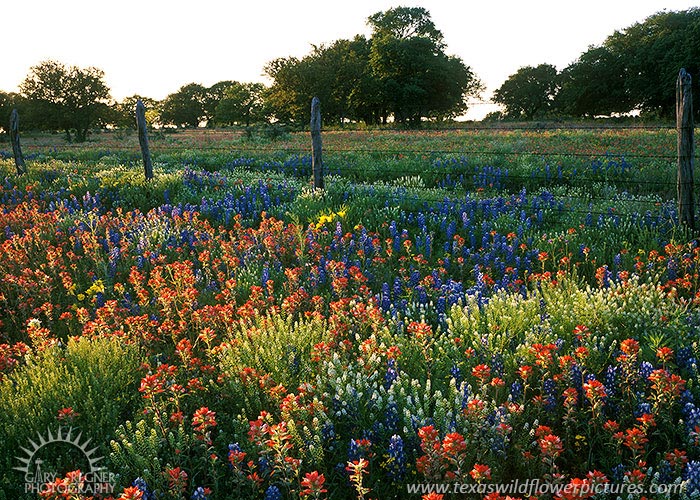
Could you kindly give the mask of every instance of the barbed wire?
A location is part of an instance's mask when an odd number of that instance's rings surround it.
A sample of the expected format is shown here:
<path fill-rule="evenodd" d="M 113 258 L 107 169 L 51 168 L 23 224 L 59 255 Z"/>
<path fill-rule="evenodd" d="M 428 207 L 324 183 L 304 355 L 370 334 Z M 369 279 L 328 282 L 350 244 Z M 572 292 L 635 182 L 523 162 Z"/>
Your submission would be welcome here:
<path fill-rule="evenodd" d="M 330 130 L 324 130 L 324 133 L 337 133 L 346 131 L 371 133 L 388 131 L 412 133 L 450 131 L 492 131 L 496 132 L 501 131 L 578 131 L 582 130 L 591 131 L 614 131 L 618 130 L 655 131 L 661 130 L 676 131 L 675 125 L 652 125 L 640 124 L 636 125 L 622 124 L 609 124 L 605 126 L 598 125 L 572 124 L 560 124 L 549 122 L 538 122 L 523 124 L 513 124 L 508 122 L 496 121 L 485 123 L 481 122 L 458 121 L 451 125 L 447 126 L 433 122 L 423 122 L 424 128 L 415 128 L 395 126 L 382 126 L 377 128 L 369 127 L 335 127 Z"/>
<path fill-rule="evenodd" d="M 513 175 L 509 174 L 498 178 L 493 174 L 478 172 L 469 172 L 464 173 L 465 177 L 482 177 L 485 179 L 483 183 L 478 183 L 473 187 L 482 187 L 492 177 L 495 177 L 490 184 L 497 185 L 509 184 L 510 180 L 521 181 L 538 181 L 542 183 L 550 183 L 558 185 L 564 184 L 571 187 L 577 187 L 576 184 L 587 185 L 606 183 L 618 184 L 641 185 L 645 185 L 663 187 L 677 187 L 675 182 L 644 180 L 618 179 L 610 178 L 589 178 L 583 177 L 569 178 L 567 177 L 559 178 L 555 176 L 529 175 Z M 398 179 L 402 177 L 410 177 L 419 174 L 429 175 L 431 173 L 424 170 L 403 171 L 387 171 L 394 174 L 391 178 Z M 347 169 L 330 169 L 326 168 L 325 175 L 332 175 L 337 174 L 341 176 L 348 173 L 355 173 L 362 174 L 367 172 L 358 168 L 357 170 Z M 387 173 L 386 169 L 381 171 L 378 167 L 373 173 Z M 260 169 L 264 172 L 266 168 L 262 167 Z M 459 172 L 455 172 L 454 175 L 459 175 Z M 458 179 L 450 178 L 456 182 Z M 464 179 L 458 182 L 464 183 Z"/>
<path fill-rule="evenodd" d="M 551 173 L 536 173 L 526 174 L 510 172 L 508 165 L 465 165 L 448 163 L 455 157 L 530 157 L 547 159 L 556 158 L 585 158 L 594 161 L 606 160 L 613 162 L 629 159 L 676 162 L 676 155 L 605 151 L 505 151 L 455 147 L 447 149 L 342 147 L 331 144 L 323 149 L 327 161 L 325 167 L 327 173 L 373 182 L 404 177 L 419 176 L 436 185 L 431 188 L 451 191 L 445 183 L 458 182 L 461 188 L 475 190 L 483 188 L 516 189 L 533 184 L 545 188 L 555 187 L 588 188 L 595 184 L 607 183 L 620 187 L 636 188 L 638 194 L 657 194 L 661 191 L 669 194 L 676 182 L 659 179 L 632 179 L 621 176 L 634 172 L 617 172 L 601 163 L 599 176 L 583 175 L 567 171 L 560 172 L 557 165 L 549 166 Z M 274 143 L 262 146 L 246 146 L 227 144 L 177 144 L 160 144 L 158 139 L 150 143 L 154 161 L 158 162 L 160 155 L 167 164 L 167 155 L 174 155 L 186 166 L 191 165 L 187 155 L 219 151 L 236 160 L 238 155 L 265 153 L 275 157 L 286 156 L 309 157 L 311 148 L 301 148 L 296 144 Z M 623 130 L 676 130 L 668 125 L 566 125 L 547 123 L 527 123 L 477 127 L 472 125 L 450 128 L 426 128 L 426 133 L 456 130 L 471 132 L 497 132 L 513 130 L 550 130 L 563 131 L 593 130 L 601 132 Z M 401 160 L 411 155 L 421 159 L 441 160 L 440 156 L 447 156 L 445 165 L 432 165 L 426 169 L 425 165 L 407 164 L 397 167 L 380 164 L 354 165 L 333 163 L 347 159 L 346 155 L 368 155 Z M 270 171 L 297 176 L 309 176 L 310 165 L 268 165 L 258 163 L 261 159 L 251 159 L 257 163 L 243 163 L 240 168 L 257 169 L 263 173 Z M 138 144 L 128 145 L 101 145 L 95 148 L 95 155 L 128 154 L 130 163 L 141 158 Z M 25 143 L 25 151 L 39 151 L 49 155 L 86 148 L 84 144 L 65 144 L 55 145 Z M 352 130 L 353 134 L 363 135 L 394 131 L 413 134 L 416 130 L 380 128 Z M 569 192 L 567 199 L 582 201 L 611 201 L 608 197 L 589 195 L 584 197 Z M 225 130 L 201 130 L 203 136 L 231 134 Z M 326 133 L 330 136 L 351 130 L 335 129 Z M 498 171 L 474 170 L 478 166 L 498 168 Z M 657 201 L 628 200 L 637 203 L 655 204 Z M 657 190 L 652 193 L 641 193 L 643 187 Z M 226 163 L 219 168 L 229 167 Z"/>
<path fill-rule="evenodd" d="M 618 217 L 626 217 L 637 216 L 641 218 L 647 217 L 658 218 L 662 216 L 660 214 L 654 215 L 649 209 L 645 212 L 637 211 L 620 211 L 618 207 L 610 207 L 605 212 L 598 209 L 585 209 L 561 206 L 564 202 L 560 200 L 551 202 L 555 204 L 554 206 L 550 205 L 538 207 L 534 207 L 530 205 L 520 207 L 526 214 L 530 211 L 529 217 L 537 216 L 536 212 L 542 212 L 543 217 L 552 215 L 563 214 L 573 214 L 586 216 L 609 217 L 613 218 Z M 409 195 L 412 199 L 406 200 L 406 196 L 391 195 L 387 194 L 383 196 L 373 193 L 373 196 L 378 196 L 379 199 L 389 202 L 393 202 L 400 198 L 404 201 L 414 202 L 418 204 L 429 205 L 439 205 L 457 203 L 463 200 L 438 195 L 432 196 L 426 193 L 419 195 Z M 613 200 L 605 199 L 613 203 L 618 203 L 621 201 L 628 201 L 634 203 L 652 205 L 656 208 L 661 208 L 671 202 L 660 203 L 650 201 L 646 202 L 639 200 Z M 572 197 L 567 195 L 567 199 L 579 199 L 579 197 Z M 672 217 L 661 217 L 670 220 Z"/>
<path fill-rule="evenodd" d="M 623 153 L 611 151 L 602 152 L 550 151 L 508 151 L 465 149 L 386 149 L 362 148 L 341 148 L 325 147 L 323 151 L 325 155 L 349 153 L 356 154 L 367 153 L 377 155 L 415 155 L 419 156 L 436 155 L 449 155 L 500 156 L 567 157 L 598 159 L 602 158 L 623 159 L 627 158 L 648 159 L 658 159 L 672 161 L 678 160 L 676 155 L 632 153 Z M 288 147 L 238 147 L 210 146 L 194 149 L 185 146 L 180 152 L 172 151 L 172 147 L 166 147 L 150 146 L 151 152 L 168 153 L 176 155 L 200 151 L 200 152 L 219 151 L 233 154 L 242 153 L 293 154 L 297 156 L 310 156 L 311 150 Z M 140 149 L 136 146 L 127 148 L 104 148 L 95 150 L 96 154 L 102 153 L 106 155 L 124 152 L 131 153 L 135 156 L 140 155 Z M 35 149 L 48 150 L 47 153 L 60 153 L 59 147 L 71 149 L 75 145 L 57 146 L 47 146 L 32 145 L 23 148 L 27 151 Z M 700 158 L 699 152 L 693 158 Z"/>

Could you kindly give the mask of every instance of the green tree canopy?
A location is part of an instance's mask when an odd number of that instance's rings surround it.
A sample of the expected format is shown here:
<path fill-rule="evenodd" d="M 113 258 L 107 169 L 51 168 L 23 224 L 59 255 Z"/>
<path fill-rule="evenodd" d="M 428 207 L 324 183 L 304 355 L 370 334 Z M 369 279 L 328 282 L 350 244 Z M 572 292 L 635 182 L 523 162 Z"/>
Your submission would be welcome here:
<path fill-rule="evenodd" d="M 510 118 L 527 120 L 547 115 L 551 111 L 558 88 L 558 73 L 554 66 L 547 64 L 541 64 L 535 67 L 527 66 L 521 68 L 504 82 L 501 87 L 494 92 L 493 100 L 506 108 L 506 115 Z"/>
<path fill-rule="evenodd" d="M 17 94 L 8 92 L 0 91 L 0 129 L 7 131 L 9 130 L 10 116 L 13 108 L 20 108 L 20 114 L 23 103 L 21 97 Z"/>
<path fill-rule="evenodd" d="M 625 75 L 625 87 L 630 97 L 632 106 L 645 112 L 668 117 L 675 116 L 675 86 L 679 70 L 684 68 L 691 73 L 695 81 L 694 87 L 697 94 L 700 65 L 700 8 L 694 8 L 689 10 L 677 12 L 661 12 L 651 16 L 641 23 L 637 23 L 624 30 L 616 32 L 605 41 L 604 46 L 617 56 Z"/>
<path fill-rule="evenodd" d="M 557 108 L 563 115 L 592 118 L 598 115 L 610 115 L 614 113 L 624 113 L 630 111 L 634 106 L 625 84 L 626 78 L 626 72 L 623 65 L 618 60 L 618 56 L 605 46 L 591 48 L 580 56 L 579 59 L 563 70 L 560 76 L 561 89 L 556 98 Z"/>
<path fill-rule="evenodd" d="M 32 67 L 28 75 L 20 85 L 20 93 L 27 99 L 26 108 L 29 113 L 28 123 L 34 128 L 43 129 L 64 130 L 69 140 L 71 131 L 75 131 L 75 139 L 80 142 L 85 140 L 91 127 L 104 121 L 109 111 L 110 92 L 104 80 L 104 71 L 93 67 L 81 68 L 75 66 L 67 67 L 60 62 L 48 60 Z"/>
<path fill-rule="evenodd" d="M 442 118 L 455 116 L 467 111 L 466 98 L 471 95 L 478 95 L 482 87 L 475 75 L 458 57 L 445 55 L 442 34 L 435 26 L 428 11 L 422 8 L 398 7 L 371 15 L 368 21 L 373 28 L 370 62 L 372 73 L 380 80 L 381 98 L 385 106 L 398 122 L 416 125 L 424 118 Z"/>
<path fill-rule="evenodd" d="M 157 109 L 159 104 L 157 100 L 139 95 L 133 95 L 124 99 L 113 106 L 113 112 L 111 120 L 112 124 L 119 128 L 136 129 L 136 125 L 135 110 L 137 101 L 140 99 L 143 103 L 146 109 L 146 115 L 147 123 L 152 126 L 158 117 Z"/>
<path fill-rule="evenodd" d="M 695 8 L 684 11 L 658 13 L 625 29 L 613 32 L 601 46 L 592 46 L 562 72 L 562 92 L 558 101 L 563 112 L 577 116 L 590 116 L 629 112 L 636 109 L 662 117 L 672 118 L 675 113 L 675 83 L 680 69 L 684 68 L 693 75 L 696 100 L 700 72 L 700 8 Z"/>
<path fill-rule="evenodd" d="M 226 91 L 238 83 L 230 80 L 225 80 L 216 83 L 207 89 L 206 90 L 204 102 L 205 118 L 207 122 L 207 126 L 212 126 L 215 122 L 216 108 L 224 97 Z"/>
<path fill-rule="evenodd" d="M 303 110 L 303 101 L 309 92 L 303 90 L 303 83 L 301 77 L 304 69 L 299 59 L 294 57 L 278 58 L 266 64 L 263 72 L 274 82 L 265 94 L 265 105 L 271 110 L 274 118 L 279 121 L 286 122 L 301 121 L 305 114 Z"/>
<path fill-rule="evenodd" d="M 443 33 L 437 29 L 432 20 L 430 14 L 426 9 L 419 7 L 396 7 L 383 12 L 379 12 L 374 14 L 368 18 L 368 23 L 373 29 L 374 36 L 378 37 L 382 37 L 386 36 L 400 40 L 407 40 L 415 38 L 424 38 L 430 40 L 437 49 L 441 50 L 444 48 L 443 43 Z"/>
<path fill-rule="evenodd" d="M 391 115 L 399 122 L 417 124 L 424 118 L 446 118 L 462 114 L 466 109 L 466 98 L 479 92 L 482 86 L 470 69 L 458 57 L 445 55 L 442 34 L 435 26 L 425 8 L 398 8 L 374 14 L 367 20 L 374 30 L 371 40 L 359 35 L 351 40 L 338 40 L 329 45 L 315 46 L 310 54 L 301 59 L 293 58 L 279 58 L 265 66 L 265 73 L 274 81 L 266 96 L 266 102 L 278 120 L 305 122 L 309 119 L 311 97 L 317 96 L 322 102 L 324 121 L 343 123 L 348 120 L 376 123 L 384 121 Z"/>
<path fill-rule="evenodd" d="M 207 88 L 197 83 L 191 83 L 181 87 L 177 92 L 170 94 L 161 102 L 160 111 L 160 120 L 163 125 L 170 125 L 186 127 L 198 127 L 201 122 L 208 119 L 207 110 L 207 101 L 209 97 Z"/>
<path fill-rule="evenodd" d="M 227 87 L 221 98 L 218 102 L 214 112 L 213 119 L 216 124 L 243 124 L 248 127 L 251 123 L 261 122 L 265 119 L 263 96 L 265 89 L 264 85 L 259 83 L 247 83 L 231 82 L 231 85 Z"/>
<path fill-rule="evenodd" d="M 372 97 L 366 97 L 372 86 L 372 77 L 369 62 L 369 43 L 366 38 L 359 35 L 352 40 L 339 40 L 329 45 L 314 46 L 311 53 L 301 59 L 293 58 L 281 58 L 273 61 L 265 67 L 265 72 L 274 82 L 265 95 L 266 103 L 276 119 L 284 121 L 307 122 L 310 118 L 310 99 L 315 96 L 321 100 L 323 108 L 323 118 L 326 123 L 336 122 L 341 124 L 346 120 L 356 120 L 373 115 L 364 108 L 371 105 Z"/>

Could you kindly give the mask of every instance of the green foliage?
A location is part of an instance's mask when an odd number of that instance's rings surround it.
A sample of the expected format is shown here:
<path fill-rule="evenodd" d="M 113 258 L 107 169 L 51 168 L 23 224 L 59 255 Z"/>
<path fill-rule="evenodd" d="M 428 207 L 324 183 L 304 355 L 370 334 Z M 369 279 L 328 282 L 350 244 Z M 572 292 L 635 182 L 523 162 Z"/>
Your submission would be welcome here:
<path fill-rule="evenodd" d="M 26 365 L 0 381 L 0 461 L 2 465 L 1 482 L 19 488 L 23 486 L 20 473 L 12 470 L 18 463 L 15 457 L 22 455 L 20 447 L 28 447 L 31 439 L 36 440 L 38 433 L 45 436 L 48 431 L 56 432 L 59 426 L 67 424 L 57 419 L 60 409 L 71 408 L 78 415 L 68 424 L 81 430 L 84 437 L 91 439 L 91 447 L 97 446 L 101 455 L 106 456 L 106 444 L 119 423 L 132 416 L 137 410 L 140 355 L 135 345 L 126 345 L 117 338 L 70 339 L 65 347 L 56 346 L 29 356 Z M 57 465 L 61 463 L 62 457 L 56 456 Z"/>
<path fill-rule="evenodd" d="M 310 100 L 315 96 L 321 100 L 325 123 L 343 123 L 347 120 L 362 121 L 368 124 L 384 123 L 390 115 L 398 122 L 418 126 L 423 118 L 435 118 L 442 119 L 457 116 L 466 110 L 466 97 L 478 94 L 482 87 L 473 72 L 459 58 L 445 54 L 441 33 L 435 27 L 427 10 L 420 8 L 406 8 L 401 7 L 374 14 L 368 20 L 374 31 L 370 40 L 358 35 L 352 40 L 339 40 L 328 46 L 314 47 L 312 53 L 300 60 L 296 58 L 281 58 L 268 63 L 264 72 L 274 81 L 265 98 L 277 119 L 308 123 Z"/>
<path fill-rule="evenodd" d="M 29 128 L 37 128 L 47 130 L 64 130 L 70 143 L 71 131 L 75 131 L 75 139 L 79 142 L 85 141 L 90 128 L 100 123 L 108 114 L 108 102 L 110 98 L 110 92 L 104 80 L 104 71 L 93 67 L 83 69 L 76 66 L 67 67 L 60 62 L 48 60 L 32 67 L 29 74 L 20 85 L 20 92 L 27 100 L 25 107 L 29 115 Z"/>
<path fill-rule="evenodd" d="M 163 476 L 163 462 L 159 457 L 161 456 L 164 442 L 163 435 L 154 427 L 153 419 L 143 418 L 135 423 L 127 421 L 116 429 L 115 438 L 110 443 L 111 451 L 109 455 L 110 465 L 125 478 L 132 478 L 141 477 L 158 492 L 166 489 L 166 480 Z M 128 486 L 129 480 L 125 479 L 127 484 L 122 486 Z"/>
<path fill-rule="evenodd" d="M 134 95 L 126 98 L 112 107 L 112 116 L 109 121 L 115 126 L 129 130 L 136 130 L 136 121 L 135 112 L 136 104 L 139 99 L 143 102 L 146 110 L 146 121 L 150 128 L 153 124 L 157 114 L 157 109 L 158 103 L 156 100 L 138 95 Z"/>
<path fill-rule="evenodd" d="M 554 464 L 567 480 L 596 468 L 609 475 L 619 463 L 634 469 L 642 458 L 657 469 L 669 450 L 684 448 L 692 461 L 698 456 L 682 410 L 690 394 L 697 398 L 697 268 L 700 252 L 687 234 L 674 227 L 666 186 L 637 179 L 671 175 L 673 166 L 662 160 L 636 161 L 635 152 L 667 154 L 676 139 L 667 131 L 575 131 L 373 133 L 360 136 L 368 151 L 353 151 L 346 132 L 329 133 L 327 190 L 309 188 L 307 159 L 288 154 L 308 142 L 308 134 L 287 134 L 273 150 L 242 158 L 240 148 L 249 140 L 232 131 L 185 131 L 163 138 L 154 180 L 146 183 L 126 148 L 97 148 L 43 153 L 26 176 L 13 177 L 11 160 L 0 161 L 7 210 L 0 265 L 3 332 L 9 341 L 68 342 L 24 359 L 20 347 L 0 344 L 4 381 L 0 386 L 0 448 L 3 495 L 15 499 L 13 457 L 26 439 L 57 424 L 57 412 L 72 405 L 76 425 L 98 445 L 109 443 L 109 468 L 125 488 L 138 476 L 163 500 L 193 497 L 197 487 L 211 487 L 213 498 L 261 497 L 269 485 L 279 486 L 285 497 L 297 498 L 305 472 L 323 473 L 331 498 L 352 495 L 342 466 L 354 453 L 371 462 L 364 483 L 376 498 L 397 498 L 405 481 L 419 481 L 419 428 L 433 424 L 441 440 L 465 439 L 462 476 L 476 463 L 489 466 L 494 481 L 550 475 Z M 602 426 L 606 419 L 616 419 L 622 433 L 636 427 L 641 403 L 647 403 L 657 420 L 643 452 L 630 450 Z M 545 464 L 535 431 L 541 423 L 562 442 L 562 455 Z M 605 414 L 584 385 L 593 380 L 606 384 Z M 226 146 L 208 151 L 201 145 L 228 134 Z M 170 485 L 187 473 L 187 485 L 178 490 Z M 640 351 L 624 357 L 622 351 L 637 341 Z M 104 338 L 67 340 L 77 334 Z M 484 151 L 472 157 L 460 151 Z"/>
<path fill-rule="evenodd" d="M 0 128 L 4 134 L 9 132 L 10 115 L 11 115 L 12 109 L 21 107 L 22 101 L 21 96 L 17 95 L 17 94 L 0 91 Z"/>
<path fill-rule="evenodd" d="M 604 45 L 618 56 L 626 76 L 625 85 L 634 108 L 638 108 L 647 113 L 667 117 L 675 117 L 676 89 L 676 82 L 680 68 L 684 68 L 695 77 L 699 76 L 700 47 L 691 41 L 700 38 L 700 9 L 696 7 L 683 11 L 659 12 L 621 31 L 617 31 L 606 39 Z M 696 86 L 694 95 L 698 95 Z"/>
<path fill-rule="evenodd" d="M 559 87 L 557 71 L 555 67 L 549 64 L 541 64 L 536 67 L 526 66 L 521 68 L 507 79 L 494 93 L 493 100 L 505 107 L 509 118 L 529 120 L 534 118 L 547 116 L 550 111 Z"/>
<path fill-rule="evenodd" d="M 554 286 L 542 286 L 539 293 L 526 298 L 508 293 L 500 293 L 490 299 L 486 307 L 479 307 L 476 301 L 460 306 L 454 306 L 449 312 L 444 340 L 437 343 L 434 358 L 461 359 L 460 353 L 453 352 L 454 337 L 462 340 L 459 344 L 487 353 L 487 358 L 497 354 L 502 355 L 508 371 L 516 370 L 518 366 L 531 363 L 530 347 L 535 344 L 561 343 L 560 355 L 571 353 L 576 345 L 588 347 L 591 357 L 587 363 L 588 369 L 599 377 L 606 366 L 614 361 L 613 353 L 617 344 L 627 338 L 658 338 L 666 340 L 664 344 L 675 350 L 693 341 L 691 329 L 683 324 L 686 316 L 682 308 L 659 287 L 650 283 L 628 283 L 625 287 L 593 288 L 579 284 L 575 278 L 566 278 Z M 585 325 L 590 333 L 582 340 L 575 340 L 575 330 L 578 325 Z M 652 361 L 655 356 L 655 350 L 651 348 L 643 353 Z M 448 376 L 451 365 L 445 364 L 442 376 Z"/>
<path fill-rule="evenodd" d="M 265 88 L 262 84 L 254 83 L 244 83 L 232 82 L 230 86 L 226 88 L 221 98 L 217 103 L 213 115 L 213 120 L 218 124 L 239 124 L 248 127 L 252 123 L 262 122 L 264 118 L 263 93 Z"/>
<path fill-rule="evenodd" d="M 177 92 L 170 94 L 164 99 L 160 105 L 160 122 L 165 125 L 170 125 L 186 127 L 198 127 L 200 122 L 208 119 L 206 106 L 207 102 L 207 89 L 199 84 L 191 83 L 181 87 Z"/>
<path fill-rule="evenodd" d="M 620 60 L 621 56 L 604 46 L 590 48 L 575 61 L 563 70 L 560 76 L 561 84 L 561 89 L 556 98 L 556 106 L 559 113 L 570 116 L 593 118 L 598 115 L 608 115 L 614 113 L 624 113 L 630 111 L 633 107 L 633 103 L 625 86 L 626 77 L 626 71 Z"/>
<path fill-rule="evenodd" d="M 121 165 L 106 168 L 96 173 L 95 178 L 99 183 L 98 189 L 106 204 L 112 208 L 137 209 L 145 213 L 153 208 L 166 202 L 166 196 L 172 199 L 193 202 L 200 202 L 202 193 L 189 193 L 183 185 L 181 175 L 170 171 L 165 171 L 160 164 L 155 164 L 154 169 L 154 179 L 146 180 L 143 172 L 133 168 L 128 168 Z"/>
<path fill-rule="evenodd" d="M 435 26 L 427 9 L 420 7 L 409 8 L 407 7 L 396 7 L 383 12 L 376 13 L 369 17 L 368 22 L 373 29 L 374 35 L 384 36 L 388 36 L 399 39 L 409 39 L 415 37 L 419 37 L 428 39 L 437 47 L 442 48 L 443 35 Z"/>
<path fill-rule="evenodd" d="M 325 321 L 318 319 L 296 322 L 292 316 L 287 317 L 275 315 L 259 319 L 252 325 L 240 324 L 232 333 L 231 340 L 237 348 L 226 351 L 220 362 L 225 372 L 235 374 L 242 372 L 244 368 L 254 368 L 270 375 L 274 383 L 282 384 L 286 387 L 296 387 L 311 377 L 312 371 L 311 354 L 313 346 L 323 341 L 331 342 L 332 336 Z"/>
<path fill-rule="evenodd" d="M 647 115 L 669 118 L 675 116 L 675 84 L 680 69 L 684 68 L 694 76 L 698 74 L 700 54 L 699 46 L 691 41 L 700 37 L 700 9 L 694 8 L 683 11 L 659 12 L 640 22 L 615 32 L 600 46 L 592 46 L 563 71 L 563 83 L 560 106 L 562 110 L 576 116 L 593 116 L 602 114 L 623 113 L 639 108 Z"/>

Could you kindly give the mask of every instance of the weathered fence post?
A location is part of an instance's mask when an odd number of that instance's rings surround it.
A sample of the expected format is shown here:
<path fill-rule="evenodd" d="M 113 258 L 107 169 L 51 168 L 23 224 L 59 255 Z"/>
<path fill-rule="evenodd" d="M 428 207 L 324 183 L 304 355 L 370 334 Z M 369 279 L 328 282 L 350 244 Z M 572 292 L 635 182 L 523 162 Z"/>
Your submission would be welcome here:
<path fill-rule="evenodd" d="M 693 191 L 694 183 L 694 127 L 691 85 L 692 81 L 691 75 L 682 67 L 677 78 L 676 97 L 677 138 L 678 172 L 677 189 L 679 217 L 682 224 L 694 231 L 694 195 Z"/>
<path fill-rule="evenodd" d="M 314 188 L 320 189 L 324 189 L 322 150 L 321 125 L 321 120 L 320 101 L 317 97 L 313 97 L 311 105 L 311 117 L 310 126 L 312 142 L 312 168 L 314 183 Z"/>
<path fill-rule="evenodd" d="M 21 149 L 19 133 L 19 114 L 16 108 L 11 111 L 10 126 L 10 133 L 14 158 L 16 167 L 17 175 L 21 175 L 27 172 L 27 170 Z"/>
<path fill-rule="evenodd" d="M 147 180 L 153 179 L 152 163 L 148 144 L 147 125 L 145 117 L 145 108 L 141 100 L 138 98 L 136 105 L 136 115 L 138 134 L 144 166 L 145 176 Z"/>

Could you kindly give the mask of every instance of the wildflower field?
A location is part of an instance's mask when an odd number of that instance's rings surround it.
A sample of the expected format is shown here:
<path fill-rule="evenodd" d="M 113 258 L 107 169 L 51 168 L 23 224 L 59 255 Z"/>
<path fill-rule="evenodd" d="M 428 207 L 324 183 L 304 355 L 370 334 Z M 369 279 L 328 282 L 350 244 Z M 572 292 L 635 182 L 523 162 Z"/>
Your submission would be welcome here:
<path fill-rule="evenodd" d="M 640 485 L 639 492 L 622 498 L 670 498 L 668 485 L 684 484 L 680 499 L 700 494 L 699 245 L 678 223 L 675 202 L 675 132 L 664 129 L 429 131 L 415 132 L 337 131 L 324 134 L 326 191 L 311 190 L 308 133 L 244 134 L 221 131 L 156 135 L 152 142 L 155 179 L 145 182 L 134 137 L 106 134 L 84 147 L 52 146 L 51 138 L 23 138 L 29 174 L 16 176 L 8 144 L 0 144 L 0 350 L 0 499 L 30 498 L 211 499 L 338 499 L 443 498 L 440 490 L 407 490 L 407 484 L 491 484 L 530 479 L 578 488 L 536 498 L 608 498 L 592 491 L 595 484 Z M 90 439 L 91 454 L 70 443 L 49 440 L 62 428 Z M 112 474 L 103 493 L 86 487 L 97 467 Z M 55 473 L 33 494 L 37 466 Z M 464 496 L 443 493 L 445 498 L 506 499 L 505 493 Z"/>

